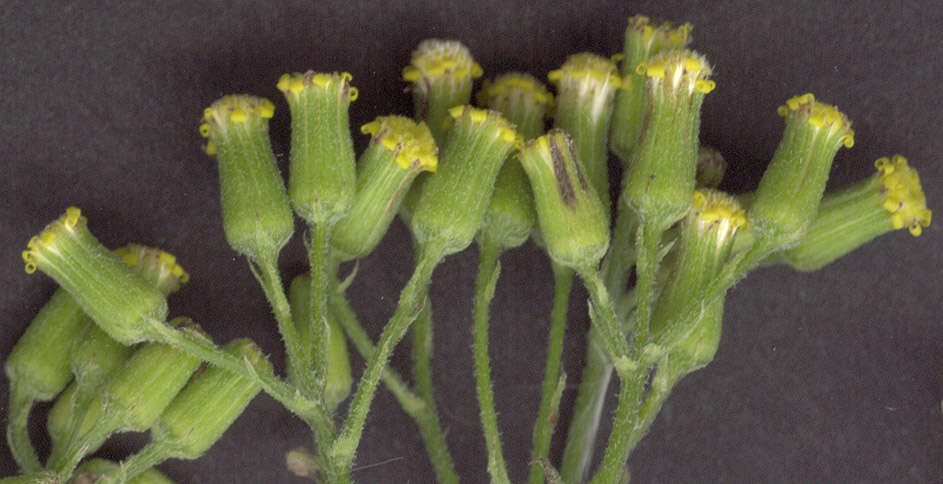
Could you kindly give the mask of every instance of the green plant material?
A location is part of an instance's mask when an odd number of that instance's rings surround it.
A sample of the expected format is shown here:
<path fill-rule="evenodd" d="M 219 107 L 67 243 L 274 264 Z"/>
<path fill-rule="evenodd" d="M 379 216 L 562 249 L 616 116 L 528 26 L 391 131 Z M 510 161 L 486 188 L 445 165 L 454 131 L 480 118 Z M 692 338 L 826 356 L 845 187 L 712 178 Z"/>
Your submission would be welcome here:
<path fill-rule="evenodd" d="M 295 231 L 287 194 L 272 151 L 268 133 L 268 120 L 274 115 L 274 106 L 269 100 L 247 95 L 223 96 L 205 110 L 200 130 L 209 140 L 206 146 L 207 154 L 216 156 L 218 163 L 223 224 L 227 240 L 235 251 L 257 261 L 277 261 L 277 255 Z"/>
<path fill-rule="evenodd" d="M 576 151 L 591 185 L 602 203 L 606 220 L 609 220 L 610 206 L 608 158 L 608 136 L 616 92 L 623 84 L 614 63 L 606 58 L 589 53 L 580 53 L 569 56 L 561 68 L 550 72 L 547 77 L 558 88 L 554 116 L 554 127 L 565 131 L 572 137 Z"/>
<path fill-rule="evenodd" d="M 41 234 L 32 238 L 23 254 L 27 273 L 31 273 L 38 269 L 51 277 L 70 293 L 79 306 L 110 336 L 121 343 L 129 345 L 148 339 L 152 335 L 148 321 L 154 320 L 163 321 L 168 311 L 166 297 L 138 273 L 99 243 L 87 228 L 87 222 L 77 207 L 69 207 L 64 215 L 47 226 Z"/>
<path fill-rule="evenodd" d="M 711 68 L 703 57 L 691 51 L 673 50 L 657 55 L 639 65 L 638 72 L 645 72 L 647 91 L 652 105 L 645 132 L 638 147 L 634 150 L 625 176 L 623 195 L 625 202 L 638 213 L 643 222 L 659 233 L 683 216 L 690 207 L 695 180 L 699 142 L 700 109 L 704 98 L 716 85 L 709 79 Z"/>
<path fill-rule="evenodd" d="M 529 74 L 518 72 L 509 72 L 484 81 L 476 96 L 476 100 L 479 106 L 499 112 L 510 122 L 515 125 L 518 133 L 526 140 L 536 138 L 544 132 L 544 121 L 553 114 L 554 96 L 547 90 L 545 85 Z"/>
<path fill-rule="evenodd" d="M 101 477 L 118 472 L 120 467 L 117 463 L 103 459 L 95 458 L 84 462 L 78 469 L 75 476 L 72 480 L 72 484 L 96 484 Z M 127 484 L 174 484 L 174 482 L 156 469 L 150 468 L 140 474 L 136 477 L 127 481 Z"/>
<path fill-rule="evenodd" d="M 665 327 L 669 321 L 691 327 L 696 321 L 678 321 L 688 306 L 702 304 L 697 296 L 699 291 L 710 284 L 720 273 L 724 265 L 728 262 L 736 233 L 747 226 L 746 214 L 734 198 L 716 190 L 700 189 L 694 192 L 692 208 L 680 225 L 677 252 L 670 275 L 653 310 L 651 333 L 654 338 L 669 330 Z M 674 333 L 690 334 L 690 330 L 672 329 Z M 672 346 L 677 341 L 668 341 L 667 345 Z"/>
<path fill-rule="evenodd" d="M 521 151 L 520 160 L 529 177 L 534 193 L 540 231 L 550 257 L 557 263 L 570 268 L 578 268 L 596 265 L 604 255 L 609 243 L 609 223 L 601 202 L 595 190 L 584 175 L 583 166 L 572 140 L 565 132 L 555 129 L 546 135 L 527 143 Z"/>
<path fill-rule="evenodd" d="M 170 449 L 169 457 L 192 459 L 199 457 L 216 442 L 242 412 L 260 390 L 259 384 L 249 379 L 218 367 L 211 366 L 206 368 L 192 379 L 169 404 L 152 428 L 152 442 Z M 247 339 L 236 339 L 225 345 L 223 351 L 242 360 L 254 373 L 272 373 L 272 366 L 255 343 Z"/>
<path fill-rule="evenodd" d="M 16 476 L 8 477 L 0 479 L 0 484 L 59 484 L 62 482 L 60 478 L 56 473 L 47 471 L 38 471 Z"/>
<path fill-rule="evenodd" d="M 283 74 L 276 85 L 283 92 L 290 108 L 292 129 L 289 183 L 289 192 L 292 205 L 296 213 L 310 225 L 324 224 L 329 226 L 347 214 L 353 202 L 356 184 L 355 154 L 349 126 L 348 111 L 350 103 L 357 98 L 357 89 L 349 85 L 352 77 L 349 73 L 321 73 L 309 71 L 305 73 Z"/>
<path fill-rule="evenodd" d="M 907 228 L 913 236 L 920 236 L 923 228 L 930 225 L 932 212 L 928 209 L 917 171 L 909 166 L 906 159 L 899 154 L 890 158 L 884 157 L 874 162 L 878 172 L 868 179 L 824 196 L 818 210 L 818 215 L 795 247 L 773 256 L 774 260 L 780 261 L 802 271 L 813 271 L 827 265 L 880 235 L 898 229 Z"/>
<path fill-rule="evenodd" d="M 363 133 L 371 135 L 370 143 L 359 160 L 356 195 L 350 213 L 338 222 L 332 231 L 331 246 L 343 261 L 362 257 L 372 252 L 386 232 L 402 201 L 416 177 L 423 171 L 435 172 L 438 164 L 437 148 L 429 130 L 424 122 L 417 123 L 407 118 L 399 116 L 382 116 L 360 128 Z"/>
<path fill-rule="evenodd" d="M 449 132 L 448 141 L 441 155 L 439 169 L 424 185 L 410 222 L 410 226 L 414 238 L 421 247 L 432 242 L 442 247 L 443 256 L 464 250 L 470 244 L 480 227 L 494 188 L 496 177 L 505 158 L 520 140 L 513 128 L 499 113 L 460 105 L 450 111 L 455 120 Z"/>
<path fill-rule="evenodd" d="M 717 188 L 722 181 L 727 169 L 727 163 L 720 151 L 715 148 L 707 146 L 700 146 L 698 151 L 696 173 L 696 186 L 700 188 Z"/>
<path fill-rule="evenodd" d="M 469 104 L 474 80 L 482 75 L 482 67 L 475 62 L 467 48 L 460 42 L 453 40 L 428 39 L 421 42 L 413 52 L 410 64 L 404 68 L 402 74 L 405 81 L 410 82 L 414 101 L 414 112 L 417 119 L 425 121 L 438 145 L 444 147 L 448 125 L 452 122 L 448 111 L 454 107 Z"/>
<path fill-rule="evenodd" d="M 786 127 L 781 141 L 756 191 L 755 198 L 748 212 L 749 219 L 759 237 L 773 246 L 787 246 L 795 243 L 804 233 L 816 216 L 825 188 L 832 162 L 838 150 L 843 146 L 850 148 L 854 143 L 854 133 L 847 118 L 833 106 L 818 102 L 811 93 L 790 98 L 777 112 L 786 119 Z"/>
<path fill-rule="evenodd" d="M 510 484 L 502 449 L 493 392 L 488 345 L 488 330 L 490 315 L 490 304 L 493 297 L 500 271 L 499 256 L 501 247 L 490 241 L 485 240 L 480 243 L 480 260 L 476 279 L 473 312 L 473 349 L 474 371 L 481 422 L 486 443 L 488 459 L 487 467 L 493 484 Z"/>
<path fill-rule="evenodd" d="M 346 338 L 340 325 L 332 318 L 328 318 L 329 331 L 328 338 L 327 370 L 323 396 L 325 406 L 332 410 L 336 408 L 351 392 L 352 378 Z M 305 327 L 311 323 L 310 310 L 311 283 L 309 274 L 302 274 L 294 278 L 289 288 L 289 298 L 295 323 L 301 335 L 311 334 Z"/>
<path fill-rule="evenodd" d="M 686 48 L 691 39 L 690 33 L 693 25 L 686 23 L 676 26 L 670 22 L 656 23 L 644 16 L 636 15 L 628 19 L 624 40 L 624 50 L 621 56 L 621 73 L 623 84 L 622 89 L 617 92 L 610 133 L 610 148 L 625 164 L 630 160 L 632 151 L 639 142 L 646 119 L 646 112 L 650 105 L 646 88 L 646 75 L 637 71 L 639 64 L 648 61 L 651 57 L 664 51 Z"/>

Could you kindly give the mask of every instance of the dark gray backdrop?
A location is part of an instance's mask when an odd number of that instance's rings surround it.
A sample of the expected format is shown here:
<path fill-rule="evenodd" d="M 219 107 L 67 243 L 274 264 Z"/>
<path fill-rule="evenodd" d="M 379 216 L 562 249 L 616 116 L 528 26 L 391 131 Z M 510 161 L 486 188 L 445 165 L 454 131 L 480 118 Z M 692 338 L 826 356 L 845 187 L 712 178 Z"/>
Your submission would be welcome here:
<path fill-rule="evenodd" d="M 264 299 L 244 262 L 228 248 L 221 232 L 215 162 L 202 153 L 197 126 L 203 108 L 222 94 L 248 92 L 272 98 L 278 107 L 273 124 L 274 145 L 284 166 L 288 135 L 287 108 L 274 84 L 282 72 L 309 69 L 350 71 L 361 94 L 350 111 L 354 130 L 378 114 L 409 113 L 411 104 L 399 74 L 415 45 L 428 36 L 465 41 L 488 76 L 515 68 L 543 77 L 571 53 L 588 50 L 607 55 L 620 51 L 626 17 L 636 13 L 694 23 L 694 44 L 715 66 L 716 89 L 705 101 L 701 139 L 720 148 L 732 166 L 724 187 L 734 191 L 755 187 L 783 129 L 775 107 L 792 95 L 808 91 L 841 108 L 853 120 L 857 145 L 838 154 L 830 186 L 844 185 L 871 175 L 873 159 L 900 151 L 919 168 L 932 209 L 943 199 L 940 152 L 941 13 L 926 2 L 799 2 L 702 1 L 670 6 L 657 2 L 503 2 L 484 0 L 477 2 L 57 2 L 6 2 L 0 13 L 0 138 L 3 147 L 0 214 L 0 355 L 6 355 L 26 325 L 55 288 L 49 277 L 24 274 L 19 255 L 28 239 L 71 204 L 82 207 L 95 234 L 109 247 L 136 241 L 175 252 L 193 280 L 171 300 L 172 314 L 193 316 L 218 342 L 245 335 L 256 339 L 278 365 L 284 356 Z M 917 240 L 905 232 L 893 233 L 813 275 L 773 267 L 753 274 L 729 294 L 722 346 L 714 363 L 681 383 L 630 462 L 636 482 L 940 482 L 943 478 L 943 330 L 939 321 L 942 237 L 934 224 Z M 524 480 L 543 364 L 552 279 L 545 257 L 530 243 L 506 255 L 492 314 L 494 376 L 506 455 L 514 481 Z M 474 249 L 448 259 L 435 273 L 433 295 L 436 321 L 435 372 L 441 415 L 460 473 L 468 483 L 488 481 L 471 372 L 470 300 L 477 257 Z M 259 397 L 216 447 L 198 462 L 170 462 L 160 467 L 179 483 L 302 482 L 283 469 L 283 452 L 308 440 L 304 427 L 268 397 Z M 369 483 L 428 483 L 435 479 L 413 425 L 384 389 L 374 402 L 357 463 L 356 480 Z M 412 268 L 407 231 L 397 222 L 378 251 L 363 261 L 350 295 L 370 332 L 377 336 Z M 585 292 L 575 292 L 564 369 L 575 378 L 579 373 L 585 328 Z M 280 261 L 286 278 L 305 270 L 304 251 L 297 236 Z M 100 454 L 119 459 L 144 442 L 144 436 L 128 436 L 107 445 Z M 0 476 L 15 471 L 4 445 L 0 449 Z M 399 351 L 393 365 L 408 374 L 408 352 Z M 564 393 L 563 419 L 568 417 L 575 391 Z M 0 391 L 0 417 L 6 415 L 7 384 Z M 36 443 L 45 445 L 36 412 Z M 366 141 L 355 133 L 358 151 Z"/>

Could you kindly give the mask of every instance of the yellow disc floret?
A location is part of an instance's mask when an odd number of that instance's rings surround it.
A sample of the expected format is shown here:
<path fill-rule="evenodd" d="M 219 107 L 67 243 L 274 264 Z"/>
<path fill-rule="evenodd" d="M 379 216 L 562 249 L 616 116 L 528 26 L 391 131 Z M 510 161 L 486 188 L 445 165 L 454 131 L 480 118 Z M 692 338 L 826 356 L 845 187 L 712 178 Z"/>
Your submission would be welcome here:
<path fill-rule="evenodd" d="M 711 230 L 716 231 L 718 243 L 726 241 L 739 230 L 746 228 L 748 224 L 746 212 L 735 198 L 723 192 L 710 189 L 699 189 L 694 191 L 694 198 L 690 215 L 701 233 Z"/>
<path fill-rule="evenodd" d="M 48 225 L 40 234 L 31 238 L 27 245 L 27 250 L 21 252 L 21 256 L 25 264 L 25 272 L 31 274 L 36 271 L 38 259 L 42 258 L 45 251 L 57 252 L 56 244 L 59 236 L 75 237 L 78 231 L 85 228 L 87 221 L 85 217 L 81 215 L 81 210 L 76 207 L 69 207 L 61 217 Z"/>
<path fill-rule="evenodd" d="M 448 110 L 451 118 L 458 119 L 468 115 L 473 124 L 480 124 L 491 123 L 497 128 L 499 137 L 505 141 L 513 143 L 515 147 L 519 147 L 523 145 L 523 139 L 517 132 L 514 125 L 509 122 L 499 113 L 495 111 L 475 108 L 471 106 L 466 105 L 462 106 L 456 106 Z"/>
<path fill-rule="evenodd" d="M 716 86 L 715 82 L 707 78 L 713 73 L 711 67 L 704 57 L 694 51 L 686 50 L 670 50 L 657 55 L 645 62 L 639 64 L 637 72 L 646 76 L 650 85 L 655 89 L 665 88 L 672 92 L 683 92 L 691 96 L 695 91 L 705 94 L 711 92 Z"/>
<path fill-rule="evenodd" d="M 381 116 L 375 120 L 362 126 L 361 132 L 372 135 L 374 140 L 396 155 L 395 160 L 400 167 L 405 170 L 416 168 L 433 172 L 436 171 L 438 161 L 436 144 L 428 128 L 424 122 L 417 123 L 412 119 L 401 116 Z"/>
<path fill-rule="evenodd" d="M 450 40 L 428 39 L 421 42 L 412 54 L 411 63 L 402 70 L 403 79 L 410 82 L 418 82 L 422 80 L 433 81 L 445 78 L 455 80 L 480 77 L 483 72 L 481 66 L 475 62 L 467 48 L 458 41 Z"/>
<path fill-rule="evenodd" d="M 590 53 L 578 53 L 568 57 L 566 61 L 560 69 L 551 71 L 548 75 L 548 79 L 560 88 L 565 84 L 579 86 L 581 90 L 614 89 L 621 87 L 622 80 L 613 61 L 607 58 Z"/>
<path fill-rule="evenodd" d="M 628 18 L 627 35 L 636 35 L 641 41 L 641 45 L 644 50 L 644 58 L 663 50 L 676 49 L 681 49 L 687 46 L 691 39 L 690 31 L 694 28 L 689 22 L 677 26 L 670 22 L 666 22 L 656 25 L 647 17 L 639 15 Z"/>
<path fill-rule="evenodd" d="M 894 229 L 907 228 L 913 236 L 919 236 L 922 232 L 922 228 L 930 226 L 932 213 L 926 206 L 926 199 L 922 189 L 917 171 L 909 166 L 906 158 L 900 155 L 895 155 L 891 158 L 883 157 L 875 161 L 875 166 L 878 171 L 879 189 L 885 196 L 884 208 L 891 214 L 891 218 Z"/>
<path fill-rule="evenodd" d="M 139 268 L 146 274 L 148 279 L 152 279 L 158 282 L 158 286 L 168 286 L 168 293 L 176 291 L 180 285 L 189 281 L 190 276 L 177 262 L 175 256 L 163 250 L 136 244 L 130 244 L 112 251 L 117 255 L 127 264 Z"/>
<path fill-rule="evenodd" d="M 814 95 L 810 93 L 806 93 L 791 98 L 777 110 L 778 114 L 784 117 L 803 116 L 811 126 L 825 131 L 827 136 L 835 136 L 839 142 L 847 148 L 851 148 L 854 143 L 854 131 L 850 128 L 851 124 L 847 117 L 834 106 L 816 101 Z"/>
<path fill-rule="evenodd" d="M 355 101 L 358 96 L 358 90 L 350 85 L 352 78 L 352 74 L 345 72 L 322 73 L 312 71 L 308 71 L 304 73 L 287 73 L 282 75 L 277 82 L 276 87 L 285 94 L 287 99 L 291 101 L 297 98 L 304 90 L 312 88 L 324 90 L 333 89 L 339 89 L 340 94 L 348 97 L 350 101 Z"/>
<path fill-rule="evenodd" d="M 493 80 L 485 80 L 481 89 L 477 95 L 478 104 L 482 106 L 491 106 L 496 98 L 520 99 L 526 103 L 530 103 L 543 110 L 546 115 L 551 115 L 554 100 L 553 96 L 542 83 L 529 74 L 513 72 L 499 76 Z"/>
<path fill-rule="evenodd" d="M 270 119 L 274 113 L 274 104 L 267 99 L 249 95 L 229 95 L 221 98 L 204 110 L 200 132 L 205 137 L 210 137 L 215 130 L 224 130 L 231 124 L 238 124 L 245 123 L 251 119 Z"/>

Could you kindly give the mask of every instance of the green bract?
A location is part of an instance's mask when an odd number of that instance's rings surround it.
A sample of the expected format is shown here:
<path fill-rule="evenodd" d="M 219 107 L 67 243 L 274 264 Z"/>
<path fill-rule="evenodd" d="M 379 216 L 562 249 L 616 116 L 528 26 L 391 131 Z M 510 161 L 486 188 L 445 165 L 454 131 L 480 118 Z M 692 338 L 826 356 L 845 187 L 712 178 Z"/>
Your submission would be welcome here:
<path fill-rule="evenodd" d="M 571 268 L 595 267 L 604 255 L 609 243 L 609 223 L 601 202 L 594 189 L 586 179 L 581 162 L 571 139 L 564 131 L 553 130 L 548 134 L 526 144 L 520 153 L 520 161 L 528 175 L 534 194 L 540 231 L 550 257 L 558 263 Z"/>
<path fill-rule="evenodd" d="M 843 146 L 850 148 L 854 142 L 854 133 L 847 118 L 833 106 L 817 102 L 811 93 L 790 98 L 777 112 L 786 119 L 786 127 L 781 141 L 761 181 L 748 214 L 755 231 L 763 238 L 775 245 L 789 245 L 798 240 L 816 216 L 835 154 Z"/>
<path fill-rule="evenodd" d="M 218 163 L 223 224 L 227 240 L 234 250 L 257 261 L 274 259 L 293 233 L 293 221 L 286 191 L 272 151 L 268 134 L 268 120 L 274 115 L 274 105 L 266 99 L 245 95 L 235 95 L 222 97 L 205 110 L 200 132 L 209 138 L 205 152 L 216 156 Z"/>
<path fill-rule="evenodd" d="M 23 252 L 27 273 L 38 269 L 50 276 L 69 292 L 81 308 L 111 337 L 124 344 L 133 344 L 147 339 L 151 332 L 149 322 L 154 321 L 163 322 L 168 311 L 166 297 L 138 273 L 99 243 L 87 228 L 85 219 L 77 207 L 69 207 L 63 216 L 52 223 L 39 235 L 30 240 L 27 251 Z"/>
<path fill-rule="evenodd" d="M 276 86 L 283 92 L 291 110 L 292 130 L 289 183 L 289 191 L 292 204 L 299 216 L 310 224 L 322 223 L 331 224 L 346 214 L 353 202 L 355 187 L 355 158 L 348 120 L 349 103 L 357 98 L 357 89 L 350 86 L 351 75 L 347 73 L 318 73 L 309 71 L 305 73 L 284 74 Z"/>
<path fill-rule="evenodd" d="M 455 119 L 448 135 L 448 141 L 440 157 L 439 169 L 423 186 L 409 225 L 416 240 L 421 246 L 433 241 L 442 247 L 443 256 L 463 250 L 471 243 L 480 226 L 494 187 L 495 180 L 503 161 L 519 141 L 519 136 L 508 122 L 497 112 L 477 109 L 467 106 L 460 106 L 452 109 L 451 114 Z"/>

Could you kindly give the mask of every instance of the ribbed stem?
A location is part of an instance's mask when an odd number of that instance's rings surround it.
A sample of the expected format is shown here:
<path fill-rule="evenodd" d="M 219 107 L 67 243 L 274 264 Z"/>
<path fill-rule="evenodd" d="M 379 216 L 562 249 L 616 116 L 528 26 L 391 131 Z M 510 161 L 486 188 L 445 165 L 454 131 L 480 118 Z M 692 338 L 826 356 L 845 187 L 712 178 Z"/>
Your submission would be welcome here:
<path fill-rule="evenodd" d="M 498 276 L 500 272 L 498 260 L 500 248 L 486 237 L 482 237 L 479 242 L 479 264 L 475 289 L 473 316 L 473 342 L 474 370 L 481 422 L 488 452 L 488 471 L 494 484 L 510 484 L 502 451 L 490 371 L 490 362 L 488 348 L 489 307 L 493 297 Z"/>
<path fill-rule="evenodd" d="M 303 370 L 306 360 L 304 346 L 292 318 L 290 305 L 286 297 L 280 274 L 278 270 L 276 260 L 270 260 L 250 261 L 250 267 L 263 290 L 275 316 L 279 332 L 285 344 L 288 366 L 294 370 L 290 374 L 299 376 L 303 381 L 293 382 L 305 390 L 313 388 L 311 381 L 304 381 L 305 376 L 311 377 Z"/>
<path fill-rule="evenodd" d="M 354 459 L 361 436 L 367 414 L 381 376 L 397 343 L 401 340 L 420 311 L 433 270 L 442 257 L 442 248 L 437 246 L 433 247 L 428 246 L 424 249 L 411 278 L 401 293 L 398 307 L 394 315 L 384 328 L 376 349 L 365 370 L 351 403 L 348 415 L 340 432 L 331 449 L 331 456 L 337 459 L 337 464 L 349 468 Z"/>
<path fill-rule="evenodd" d="M 551 316 L 544 376 L 540 406 L 533 433 L 532 455 L 529 482 L 533 484 L 543 484 L 545 477 L 544 468 L 541 464 L 541 459 L 548 459 L 550 446 L 557 419 L 557 411 L 553 405 L 559 382 L 567 315 L 574 274 L 572 270 L 552 262 L 554 277 L 554 296 Z"/>
<path fill-rule="evenodd" d="M 427 452 L 436 472 L 437 482 L 448 484 L 457 484 L 458 478 L 437 416 L 433 409 L 428 406 L 422 397 L 413 393 L 399 375 L 392 369 L 387 367 L 380 378 L 400 404 L 404 411 L 416 422 L 424 441 Z M 357 350 L 365 360 L 370 360 L 375 352 L 375 348 L 369 336 L 363 329 L 345 296 L 339 292 L 332 292 L 330 300 L 331 313 L 340 323 Z M 418 324 L 425 313 L 425 308 L 414 325 Z"/>
<path fill-rule="evenodd" d="M 621 386 L 618 404 L 614 418 L 609 440 L 601 466 L 592 480 L 590 484 L 609 484 L 616 483 L 622 473 L 624 465 L 631 450 L 632 433 L 635 423 L 635 418 L 639 411 L 641 393 L 644 388 L 647 368 L 641 367 L 632 374 L 620 379 Z"/>
<path fill-rule="evenodd" d="M 323 223 L 311 225 L 311 238 L 308 250 L 311 278 L 311 308 L 308 328 L 306 361 L 309 375 L 313 375 L 315 386 L 315 395 L 320 395 L 323 391 L 327 376 L 329 347 L 328 306 L 327 295 L 331 269 L 334 265 L 330 262 L 330 226 Z"/>
<path fill-rule="evenodd" d="M 613 367 L 599 338 L 599 333 L 595 328 L 591 328 L 587 336 L 586 363 L 582 373 L 572 418 L 569 427 L 561 472 L 565 483 L 582 483 L 587 475 L 593 454 L 605 399 L 613 371 Z"/>

